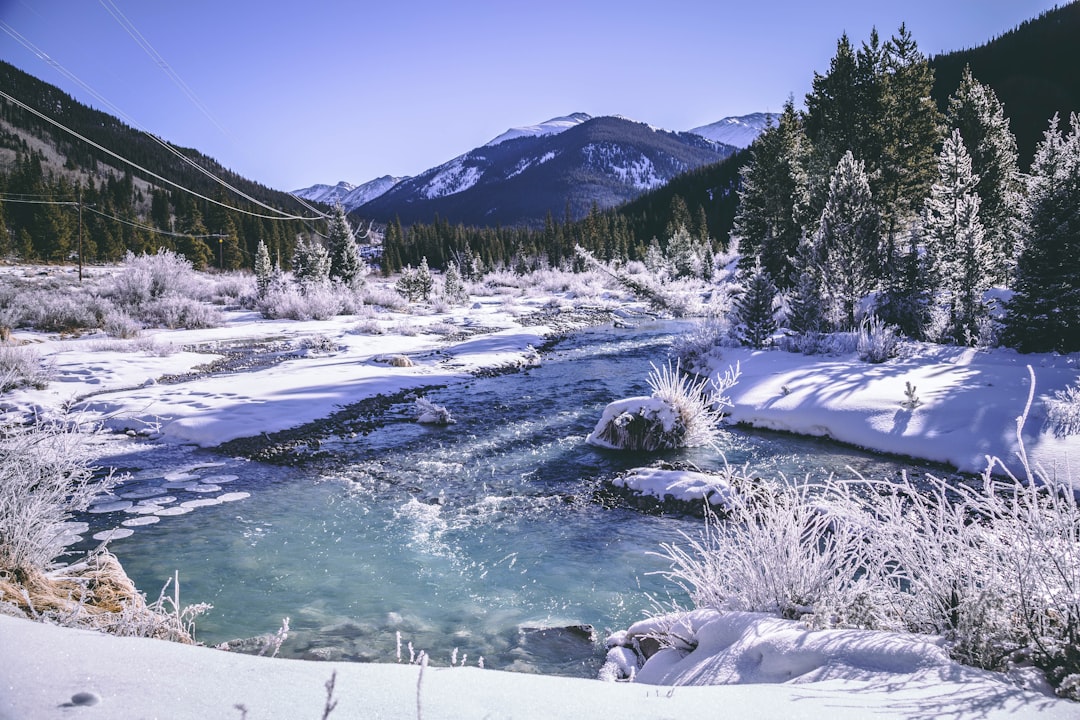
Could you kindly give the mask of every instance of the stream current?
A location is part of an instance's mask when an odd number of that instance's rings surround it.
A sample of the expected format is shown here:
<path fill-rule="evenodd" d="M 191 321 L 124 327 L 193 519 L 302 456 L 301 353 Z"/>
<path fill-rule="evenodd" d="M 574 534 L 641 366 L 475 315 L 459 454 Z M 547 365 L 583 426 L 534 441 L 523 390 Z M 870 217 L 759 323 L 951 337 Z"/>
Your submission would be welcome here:
<path fill-rule="evenodd" d="M 690 462 L 705 470 L 722 466 L 725 459 L 713 449 L 701 448 L 646 455 L 599 450 L 583 442 L 609 401 L 648 393 L 650 362 L 663 364 L 672 336 L 687 325 L 659 321 L 632 329 L 602 327 L 580 332 L 557 343 L 538 367 L 429 391 L 424 397 L 448 409 L 457 423 L 443 428 L 416 424 L 412 402 L 393 406 L 371 434 L 325 441 L 318 455 L 288 467 L 222 456 L 212 451 L 160 445 L 118 460 L 133 477 L 116 490 L 117 497 L 166 508 L 157 523 L 140 525 L 138 507 L 86 514 L 92 530 L 134 524 L 135 534 L 109 543 L 131 577 L 150 599 L 177 570 L 183 603 L 208 602 L 215 607 L 196 621 L 197 638 L 208 644 L 271 633 L 289 616 L 291 628 L 279 656 L 386 662 L 409 661 L 409 642 L 438 665 L 483 662 L 490 668 L 594 677 L 603 659 L 602 637 L 659 610 L 656 601 L 687 600 L 680 590 L 656 574 L 668 565 L 654 554 L 661 546 L 702 528 L 701 519 L 675 514 L 656 515 L 597 498 L 597 489 L 621 471 L 662 460 Z M 867 453 L 822 440 L 733 428 L 724 431 L 720 446 L 728 461 L 765 477 L 856 471 L 870 478 L 940 470 Z"/>

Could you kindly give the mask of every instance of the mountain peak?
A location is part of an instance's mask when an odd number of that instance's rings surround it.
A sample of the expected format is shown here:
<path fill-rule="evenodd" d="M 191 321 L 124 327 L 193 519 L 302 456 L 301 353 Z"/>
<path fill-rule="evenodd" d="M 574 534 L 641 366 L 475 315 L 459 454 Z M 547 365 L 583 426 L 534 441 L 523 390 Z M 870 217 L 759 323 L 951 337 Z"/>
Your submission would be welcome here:
<path fill-rule="evenodd" d="M 779 115 L 775 113 L 756 112 L 747 115 L 726 117 L 716 122 L 687 131 L 699 135 L 711 140 L 742 148 L 748 147 L 766 127 L 770 122 L 774 124 L 778 121 Z"/>
<path fill-rule="evenodd" d="M 553 118 L 538 124 L 511 128 L 490 141 L 484 147 L 494 146 L 503 142 L 521 137 L 534 137 L 557 134 L 591 119 L 590 114 L 579 112 L 568 115 Z"/>

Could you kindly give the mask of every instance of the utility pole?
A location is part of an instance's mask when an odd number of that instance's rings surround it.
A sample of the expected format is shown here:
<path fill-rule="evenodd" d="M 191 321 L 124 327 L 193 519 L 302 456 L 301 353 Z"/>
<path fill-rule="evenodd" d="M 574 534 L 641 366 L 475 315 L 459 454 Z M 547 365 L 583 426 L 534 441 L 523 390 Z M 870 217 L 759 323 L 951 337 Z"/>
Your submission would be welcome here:
<path fill-rule="evenodd" d="M 78 197 L 78 216 L 79 220 L 78 233 L 78 275 L 80 284 L 83 279 L 83 233 L 82 210 L 82 188 L 80 183 Z"/>

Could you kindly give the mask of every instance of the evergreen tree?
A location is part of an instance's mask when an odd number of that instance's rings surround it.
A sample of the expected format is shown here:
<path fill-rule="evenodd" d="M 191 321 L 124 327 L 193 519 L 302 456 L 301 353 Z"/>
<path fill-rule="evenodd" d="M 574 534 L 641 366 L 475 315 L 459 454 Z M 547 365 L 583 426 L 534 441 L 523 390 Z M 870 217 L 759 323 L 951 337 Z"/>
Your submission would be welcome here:
<path fill-rule="evenodd" d="M 328 239 L 330 259 L 330 278 L 339 281 L 348 286 L 353 286 L 362 281 L 364 264 L 360 256 L 353 232 L 346 216 L 344 208 L 339 204 L 335 204 L 331 212 L 328 231 Z"/>
<path fill-rule="evenodd" d="M 447 266 L 444 277 L 443 288 L 444 296 L 446 300 L 453 304 L 459 304 L 468 300 L 468 296 L 463 279 L 459 270 L 456 262 L 450 261 Z"/>
<path fill-rule="evenodd" d="M 834 329 L 850 329 L 856 326 L 856 306 L 868 293 L 876 288 L 881 265 L 880 234 L 880 217 L 873 200 L 863 163 L 855 160 L 849 150 L 840 160 L 830 180 L 828 197 L 814 240 L 814 255 L 822 290 L 827 319 Z"/>
<path fill-rule="evenodd" d="M 794 256 L 805 225 L 805 216 L 809 202 L 809 189 L 806 169 L 807 157 L 807 142 L 792 101 L 789 97 L 777 126 L 768 126 L 751 147 L 751 162 L 742 168 L 742 178 L 739 194 L 740 201 L 732 231 L 741 238 L 745 258 L 758 258 L 769 273 L 782 286 L 788 286 Z"/>
<path fill-rule="evenodd" d="M 316 238 L 307 238 L 299 237 L 296 243 L 292 263 L 293 277 L 302 285 L 322 284 L 329 281 L 330 273 L 330 258 L 328 252 Z"/>
<path fill-rule="evenodd" d="M 979 178 L 974 190 L 981 200 L 979 215 L 985 230 L 986 239 L 994 254 L 991 266 L 995 283 L 1006 283 L 1016 262 L 1017 240 L 1020 233 L 1021 190 L 1016 139 L 1010 129 L 1010 123 L 998 98 L 991 88 L 978 82 L 972 75 L 969 67 L 965 66 L 959 87 L 949 99 L 946 117 L 947 128 L 960 130 L 971 159 L 973 173 Z"/>
<path fill-rule="evenodd" d="M 769 273 L 758 261 L 744 276 L 744 290 L 735 303 L 735 314 L 739 327 L 739 336 L 742 343 L 756 349 L 764 348 L 777 328 L 776 315 L 774 307 L 777 291 L 776 287 Z"/>
<path fill-rule="evenodd" d="M 796 266 L 796 280 L 788 296 L 788 308 L 786 324 L 789 329 L 797 333 L 804 334 L 816 333 L 822 330 L 824 323 L 821 295 L 821 286 L 812 263 L 812 246 L 808 243 L 802 243 Z"/>
<path fill-rule="evenodd" d="M 884 46 L 883 63 L 884 74 L 881 98 L 881 138 L 879 178 L 872 187 L 881 210 L 884 234 L 890 246 L 895 244 L 898 231 L 916 216 L 936 177 L 937 164 L 936 149 L 941 140 L 942 118 L 932 97 L 934 73 L 904 24 Z"/>
<path fill-rule="evenodd" d="M 1006 341 L 1023 352 L 1041 352 L 1053 350 L 1064 353 L 1080 351 L 1080 116 L 1073 114 L 1070 119 L 1070 133 L 1063 137 L 1056 115 L 1052 121 L 1043 141 L 1037 147 L 1029 184 L 1025 223 L 1026 227 L 1016 271 L 1015 295 L 1009 303 Z"/>
<path fill-rule="evenodd" d="M 273 268 L 267 247 L 263 240 L 259 239 L 257 248 L 254 266 L 254 271 L 256 279 L 257 295 L 260 298 L 265 297 L 270 285 L 273 273 Z"/>
<path fill-rule="evenodd" d="M 958 343 L 970 344 L 979 337 L 978 325 L 985 312 L 981 299 L 991 285 L 992 253 L 979 218 L 980 199 L 975 190 L 979 178 L 972 173 L 970 158 L 959 130 L 953 130 L 952 134 L 944 143 L 939 158 L 939 181 L 932 186 L 930 197 L 925 200 L 922 223 L 922 229 L 931 286 L 938 306 L 948 322 L 945 332 L 949 338 Z"/>

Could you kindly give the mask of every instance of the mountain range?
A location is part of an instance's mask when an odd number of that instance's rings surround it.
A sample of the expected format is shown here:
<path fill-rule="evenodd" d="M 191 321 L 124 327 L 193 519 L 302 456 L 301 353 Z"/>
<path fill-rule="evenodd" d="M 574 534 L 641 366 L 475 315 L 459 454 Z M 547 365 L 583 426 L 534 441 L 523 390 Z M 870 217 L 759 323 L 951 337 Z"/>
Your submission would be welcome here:
<path fill-rule="evenodd" d="M 727 119 L 684 133 L 666 131 L 619 116 L 593 117 L 585 113 L 575 113 L 533 125 L 511 128 L 484 145 L 413 177 L 396 179 L 386 176 L 357 187 L 344 182 L 333 186 L 319 185 L 294 191 L 297 196 L 322 202 L 341 202 L 347 211 L 385 222 L 398 218 L 405 224 L 434 221 L 434 217 L 468 225 L 542 225 L 547 215 L 582 217 L 595 205 L 605 210 L 663 185 L 681 173 L 722 160 L 753 141 L 770 120 L 765 112 Z"/>

